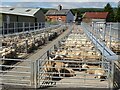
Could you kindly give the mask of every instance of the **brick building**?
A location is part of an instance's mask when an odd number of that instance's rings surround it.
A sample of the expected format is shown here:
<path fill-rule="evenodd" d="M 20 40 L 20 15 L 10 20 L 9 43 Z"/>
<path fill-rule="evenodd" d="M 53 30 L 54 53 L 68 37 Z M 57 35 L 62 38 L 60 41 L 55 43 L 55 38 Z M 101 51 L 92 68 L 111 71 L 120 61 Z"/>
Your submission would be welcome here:
<path fill-rule="evenodd" d="M 108 12 L 86 12 L 83 16 L 83 17 L 82 21 L 85 22 L 89 23 L 94 22 L 106 22 L 107 16 L 108 16 Z"/>
<path fill-rule="evenodd" d="M 72 12 L 71 13 L 70 9 L 62 9 L 62 7 L 60 4 L 58 7 L 58 11 L 57 9 L 52 10 L 48 10 L 47 14 L 46 12 L 46 17 L 47 21 L 59 21 L 68 23 L 73 22 L 74 18 L 74 16 Z"/>

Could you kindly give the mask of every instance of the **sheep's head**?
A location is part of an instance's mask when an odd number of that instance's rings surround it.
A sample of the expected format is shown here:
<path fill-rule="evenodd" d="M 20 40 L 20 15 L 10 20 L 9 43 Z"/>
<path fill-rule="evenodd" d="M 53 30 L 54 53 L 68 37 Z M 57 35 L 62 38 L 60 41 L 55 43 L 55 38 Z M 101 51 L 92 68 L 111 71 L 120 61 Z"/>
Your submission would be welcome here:
<path fill-rule="evenodd" d="M 84 64 L 83 63 L 82 68 L 88 68 L 90 67 L 86 64 Z"/>

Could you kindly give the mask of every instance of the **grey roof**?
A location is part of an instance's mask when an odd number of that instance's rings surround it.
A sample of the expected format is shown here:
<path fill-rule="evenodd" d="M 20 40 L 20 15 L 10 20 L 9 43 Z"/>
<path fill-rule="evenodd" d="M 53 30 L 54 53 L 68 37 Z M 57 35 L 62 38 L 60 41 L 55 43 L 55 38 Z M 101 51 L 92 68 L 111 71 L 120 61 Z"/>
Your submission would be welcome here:
<path fill-rule="evenodd" d="M 41 9 L 39 8 L 26 8 L 12 7 L 1 7 L 0 12 L 1 13 L 10 14 L 19 15 L 26 16 L 30 16 L 34 17 L 34 14 L 39 10 Z"/>
<path fill-rule="evenodd" d="M 67 15 L 67 13 L 71 10 L 67 9 L 64 9 L 60 10 L 48 10 L 46 14 L 47 15 Z"/>

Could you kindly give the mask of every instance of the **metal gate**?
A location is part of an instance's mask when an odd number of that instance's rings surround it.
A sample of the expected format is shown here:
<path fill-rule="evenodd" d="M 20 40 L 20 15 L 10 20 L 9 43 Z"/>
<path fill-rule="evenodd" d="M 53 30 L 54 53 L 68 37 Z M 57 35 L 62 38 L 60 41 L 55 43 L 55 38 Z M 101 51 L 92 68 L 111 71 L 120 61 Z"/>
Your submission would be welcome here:
<path fill-rule="evenodd" d="M 43 60 L 42 59 L 37 61 L 38 65 L 38 69 L 37 82 L 37 86 L 40 87 L 56 86 L 57 87 L 86 87 L 91 88 L 89 87 L 96 88 L 110 88 L 110 80 L 109 71 L 110 73 L 109 68 L 109 64 L 108 62 L 104 62 L 105 65 L 106 63 L 106 68 L 103 68 L 103 69 L 105 72 L 103 76 L 100 76 L 105 78 L 98 78 L 99 76 L 100 75 L 92 72 L 94 72 L 100 70 L 100 68 L 96 68 L 97 67 L 102 67 L 100 66 L 104 63 L 100 62 L 86 62 L 70 60 L 56 60 L 52 61 L 54 60 L 48 60 L 47 58 Z M 82 66 L 83 64 L 94 65 L 95 68 L 88 68 L 90 69 L 86 68 L 82 68 Z"/>
<path fill-rule="evenodd" d="M 98 55 L 97 50 L 93 45 L 88 39 L 84 33 L 84 32 L 75 27 L 74 26 L 75 30 L 72 30 L 70 34 L 65 38 L 63 38 L 60 42 L 59 40 L 59 45 L 55 45 L 48 51 L 38 60 L 37 61 L 37 72 L 36 79 L 37 77 L 36 86 L 38 87 L 42 87 L 55 86 L 61 88 L 81 87 L 96 88 L 110 88 L 110 66 L 108 61 L 102 60 L 103 58 L 96 56 Z M 89 49 L 90 46 L 90 51 Z M 89 48 L 86 48 L 87 47 Z"/>
<path fill-rule="evenodd" d="M 98 61 L 100 62 L 88 62 L 79 60 L 69 59 L 64 59 L 61 57 L 57 57 L 57 59 L 52 60 L 54 59 L 49 58 L 47 52 L 40 58 L 41 59 L 36 61 L 37 67 L 36 83 L 36 87 L 46 87 L 50 86 L 61 87 L 80 87 L 97 88 L 110 88 L 110 67 L 109 62 L 103 61 L 105 62 Z M 103 71 L 104 70 L 105 73 L 102 75 L 98 75 L 100 74 L 94 73 L 96 72 L 100 70 L 101 70 L 101 67 Z M 83 68 L 83 65 L 87 65 L 86 64 L 90 66 L 95 68 L 86 68 L 88 67 Z M 102 67 L 102 65 L 105 65 L 105 67 Z"/>
<path fill-rule="evenodd" d="M 0 79 L 0 84 L 5 85 L 18 85 L 27 86 L 31 86 L 32 84 L 32 80 L 33 82 L 32 77 L 33 75 L 32 68 L 33 70 L 32 65 L 33 63 L 32 62 L 28 60 L 18 59 L 5 59 L 1 58 L 0 61 L 0 75 L 1 81 Z"/>

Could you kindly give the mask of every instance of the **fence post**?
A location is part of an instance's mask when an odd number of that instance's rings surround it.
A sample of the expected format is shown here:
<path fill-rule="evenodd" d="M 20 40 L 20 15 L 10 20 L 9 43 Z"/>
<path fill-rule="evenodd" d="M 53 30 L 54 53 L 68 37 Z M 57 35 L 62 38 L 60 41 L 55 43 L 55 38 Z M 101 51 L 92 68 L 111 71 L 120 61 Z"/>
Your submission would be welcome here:
<path fill-rule="evenodd" d="M 39 29 L 39 21 L 37 24 L 37 28 Z"/>
<path fill-rule="evenodd" d="M 36 28 L 36 26 L 34 22 L 34 31 Z"/>
<path fill-rule="evenodd" d="M 29 23 L 29 32 L 30 30 L 30 21 Z"/>
<path fill-rule="evenodd" d="M 25 30 L 25 23 L 23 21 L 23 33 Z"/>
<path fill-rule="evenodd" d="M 112 25 L 111 24 L 113 23 L 110 23 L 110 27 L 109 38 L 109 48 L 111 48 L 111 37 Z"/>
<path fill-rule="evenodd" d="M 114 61 L 112 61 L 111 70 L 111 89 L 115 88 L 114 87 L 114 69 L 115 65 Z"/>
<path fill-rule="evenodd" d="M 34 87 L 37 88 L 38 88 L 38 78 L 39 80 L 38 75 L 39 77 L 38 70 L 38 63 L 39 63 L 37 59 L 34 63 Z"/>
<path fill-rule="evenodd" d="M 4 37 L 5 26 L 4 25 L 4 21 L 2 24 L 2 27 L 3 25 L 2 30 L 3 35 Z"/>
<path fill-rule="evenodd" d="M 31 81 L 30 79 L 31 83 L 31 86 L 34 87 L 34 62 L 31 61 Z"/>
<path fill-rule="evenodd" d="M 14 21 L 14 33 L 17 33 L 15 32 L 15 28 L 16 26 Z"/>

